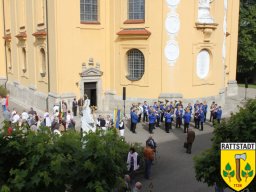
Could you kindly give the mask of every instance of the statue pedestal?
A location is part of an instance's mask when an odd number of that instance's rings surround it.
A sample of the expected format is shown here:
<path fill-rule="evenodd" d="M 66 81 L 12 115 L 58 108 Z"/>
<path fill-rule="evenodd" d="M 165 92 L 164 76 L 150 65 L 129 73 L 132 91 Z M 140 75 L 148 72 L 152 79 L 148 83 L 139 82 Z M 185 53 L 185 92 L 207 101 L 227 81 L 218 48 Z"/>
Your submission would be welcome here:
<path fill-rule="evenodd" d="M 204 42 L 210 42 L 210 39 L 213 32 L 217 27 L 219 25 L 216 23 L 196 23 L 196 27 L 197 29 L 202 31 L 204 35 Z"/>

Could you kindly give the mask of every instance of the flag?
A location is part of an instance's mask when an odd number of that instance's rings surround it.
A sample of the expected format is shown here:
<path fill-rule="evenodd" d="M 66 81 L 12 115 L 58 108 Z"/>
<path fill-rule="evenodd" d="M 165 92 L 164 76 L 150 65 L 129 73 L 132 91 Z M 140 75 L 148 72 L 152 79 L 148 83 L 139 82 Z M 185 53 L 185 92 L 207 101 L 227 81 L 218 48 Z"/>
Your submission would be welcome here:
<path fill-rule="evenodd" d="M 8 108 L 9 102 L 9 98 L 10 97 L 6 96 L 6 108 Z"/>
<path fill-rule="evenodd" d="M 59 120 L 62 120 L 63 115 L 61 111 L 62 109 L 62 101 L 60 101 L 59 104 Z"/>
<path fill-rule="evenodd" d="M 115 107 L 113 115 L 113 121 L 114 125 L 116 125 L 116 121 L 117 113 L 117 109 Z"/>
<path fill-rule="evenodd" d="M 116 122 L 115 126 L 116 124 L 116 128 L 119 128 L 119 124 L 121 113 L 120 109 L 118 109 L 117 111 Z"/>

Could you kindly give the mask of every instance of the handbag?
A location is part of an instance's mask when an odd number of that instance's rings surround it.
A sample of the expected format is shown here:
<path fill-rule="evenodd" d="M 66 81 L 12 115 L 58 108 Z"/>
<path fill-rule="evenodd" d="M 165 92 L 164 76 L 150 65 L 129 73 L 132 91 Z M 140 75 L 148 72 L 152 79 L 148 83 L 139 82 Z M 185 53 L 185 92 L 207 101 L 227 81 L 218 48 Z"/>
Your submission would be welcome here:
<path fill-rule="evenodd" d="M 184 148 L 187 148 L 188 147 L 188 143 L 186 142 L 184 142 Z"/>

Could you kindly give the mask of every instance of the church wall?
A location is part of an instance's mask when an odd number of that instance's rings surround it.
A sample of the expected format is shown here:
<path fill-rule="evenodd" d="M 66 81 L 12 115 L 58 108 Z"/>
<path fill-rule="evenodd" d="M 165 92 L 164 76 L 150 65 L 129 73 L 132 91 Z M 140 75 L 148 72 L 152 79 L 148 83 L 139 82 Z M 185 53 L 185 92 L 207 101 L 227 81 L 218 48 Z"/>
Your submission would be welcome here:
<path fill-rule="evenodd" d="M 145 22 L 128 24 L 124 22 L 127 20 L 127 2 L 111 0 L 107 1 L 100 1 L 99 10 L 99 23 L 80 23 L 80 0 L 48 0 L 48 31 L 47 38 L 38 38 L 31 34 L 42 30 L 46 31 L 46 8 L 42 9 L 40 2 L 45 6 L 46 0 L 35 1 L 31 0 L 12 0 L 10 6 L 10 21 L 7 25 L 10 30 L 11 38 L 10 46 L 12 55 L 12 69 L 8 70 L 9 84 L 13 97 L 18 100 L 23 97 L 27 99 L 26 104 L 36 105 L 40 108 L 45 108 L 47 95 L 49 91 L 50 105 L 61 99 L 67 99 L 70 105 L 73 98 L 83 96 L 83 83 L 87 80 L 97 82 L 101 110 L 111 111 L 117 104 L 122 106 L 122 88 L 126 87 L 128 103 L 141 101 L 145 99 L 150 100 L 178 98 L 187 101 L 193 101 L 198 98 L 204 98 L 210 101 L 217 100 L 223 101 L 223 97 L 230 84 L 235 87 L 236 61 L 239 4 L 236 0 L 229 0 L 227 13 L 224 8 L 224 1 L 213 1 L 210 6 L 210 13 L 216 25 L 211 25 L 214 29 L 204 33 L 202 28 L 196 24 L 198 20 L 198 0 L 189 1 L 145 1 Z M 127 51 L 133 48 L 139 49 L 143 53 L 145 60 L 145 69 L 143 77 L 137 81 L 131 81 L 126 78 L 127 72 Z M 203 49 L 208 50 L 210 55 L 209 73 L 202 79 L 198 78 L 196 65 L 198 52 Z M 171 34 L 166 31 L 166 19 L 170 13 L 170 16 L 177 15 L 181 25 L 178 30 Z M 166 56 L 165 51 L 168 41 L 178 45 L 179 51 L 178 57 L 170 61 Z M 104 73 L 98 78 L 84 78 L 79 75 L 89 67 L 96 68 Z M 126 29 L 146 30 L 151 34 L 142 36 L 130 35 L 126 36 L 118 35 L 119 32 Z M 40 52 L 41 47 L 45 50 L 46 56 L 49 60 L 50 74 L 48 74 L 48 62 L 45 75 L 42 71 Z M 23 72 L 22 53 L 22 47 L 26 47 L 27 55 L 27 71 Z M 230 35 L 224 37 L 223 26 L 225 13 L 227 17 L 227 31 Z M 14 36 L 25 31 L 28 37 L 24 40 L 19 40 Z M 4 76 L 5 62 L 0 59 L 0 77 Z M 226 56 L 223 58 L 223 41 L 226 40 Z M 168 5 L 167 2 L 178 2 L 177 6 Z M 0 57 L 3 52 L 0 46 Z M 30 95 L 34 95 L 32 99 L 28 99 Z M 25 8 L 21 9 L 23 1 Z M 49 41 L 49 54 L 47 47 Z M 235 89 L 231 90 L 234 95 Z M 5 43 L 0 40 L 1 45 Z"/>

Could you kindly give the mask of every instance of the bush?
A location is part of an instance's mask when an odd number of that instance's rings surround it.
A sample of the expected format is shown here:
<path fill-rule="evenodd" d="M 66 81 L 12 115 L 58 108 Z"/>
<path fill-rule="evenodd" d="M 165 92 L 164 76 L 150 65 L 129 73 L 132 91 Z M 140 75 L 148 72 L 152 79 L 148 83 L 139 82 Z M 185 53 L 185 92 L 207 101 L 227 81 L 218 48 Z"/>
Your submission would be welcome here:
<path fill-rule="evenodd" d="M 8 93 L 8 91 L 4 86 L 0 85 L 0 96 L 2 97 L 6 97 Z"/>
<path fill-rule="evenodd" d="M 40 131 L 36 133 L 16 126 L 11 136 L 7 134 L 8 124 L 5 124 L 4 131 L 0 137 L 0 192 L 9 191 L 26 192 L 28 191 L 47 192 L 73 191 L 102 192 L 111 191 L 121 182 L 126 169 L 126 158 L 130 146 L 119 138 L 115 131 L 110 131 L 106 133 L 99 131 L 95 133 L 90 133 L 81 138 L 80 134 L 73 131 L 65 133 L 61 136 L 51 134 L 50 130 L 42 127 Z"/>

